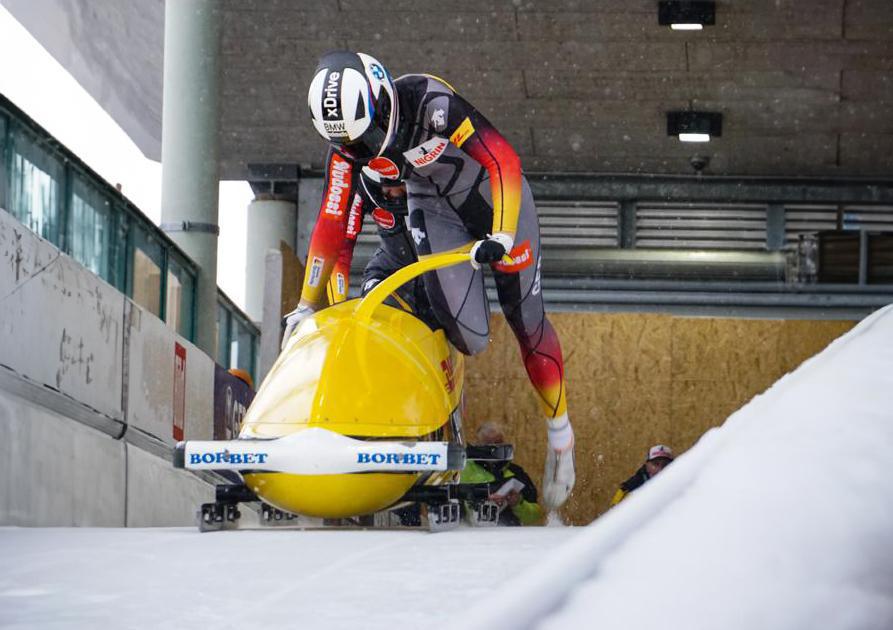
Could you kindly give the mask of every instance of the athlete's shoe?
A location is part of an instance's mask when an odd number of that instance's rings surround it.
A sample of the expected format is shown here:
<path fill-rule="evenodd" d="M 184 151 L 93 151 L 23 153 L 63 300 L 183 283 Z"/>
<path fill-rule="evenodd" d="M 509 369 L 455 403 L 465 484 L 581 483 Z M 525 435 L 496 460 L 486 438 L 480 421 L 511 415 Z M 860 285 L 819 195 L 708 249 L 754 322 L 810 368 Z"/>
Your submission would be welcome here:
<path fill-rule="evenodd" d="M 568 447 L 558 450 L 549 447 L 547 451 L 543 487 L 543 498 L 544 506 L 549 510 L 554 510 L 560 507 L 566 501 L 574 486 L 575 481 L 574 443 L 573 439 Z"/>

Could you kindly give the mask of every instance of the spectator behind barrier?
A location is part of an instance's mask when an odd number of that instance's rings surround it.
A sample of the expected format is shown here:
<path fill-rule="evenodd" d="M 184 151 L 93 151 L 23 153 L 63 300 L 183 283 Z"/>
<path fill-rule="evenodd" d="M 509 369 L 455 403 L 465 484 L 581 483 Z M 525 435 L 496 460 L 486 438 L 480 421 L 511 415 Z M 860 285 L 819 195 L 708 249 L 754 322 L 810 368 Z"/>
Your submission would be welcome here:
<path fill-rule="evenodd" d="M 460 483 L 488 483 L 495 492 L 488 498 L 500 507 L 498 525 L 511 526 L 530 525 L 538 522 L 543 516 L 542 510 L 537 502 L 538 496 L 535 484 L 524 470 L 516 464 L 502 461 L 492 462 L 468 460 L 460 478 Z M 481 425 L 477 433 L 477 443 L 481 445 L 505 443 L 504 433 L 498 423 L 489 421 Z M 504 494 L 498 492 L 508 485 L 516 487 L 506 490 Z M 507 485 L 512 480 L 516 482 Z"/>
<path fill-rule="evenodd" d="M 623 482 L 615 494 L 611 502 L 612 506 L 616 505 L 622 501 L 627 495 L 638 488 L 650 479 L 659 473 L 675 459 L 671 448 L 662 444 L 657 444 L 649 449 L 645 462 L 630 478 Z"/>

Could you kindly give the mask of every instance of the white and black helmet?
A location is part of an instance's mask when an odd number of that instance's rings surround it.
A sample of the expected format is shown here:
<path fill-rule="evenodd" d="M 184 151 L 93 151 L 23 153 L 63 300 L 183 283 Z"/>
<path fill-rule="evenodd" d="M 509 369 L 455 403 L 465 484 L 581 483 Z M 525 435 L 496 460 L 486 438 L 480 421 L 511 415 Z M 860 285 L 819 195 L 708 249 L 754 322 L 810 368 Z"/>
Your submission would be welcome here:
<path fill-rule="evenodd" d="M 389 143 L 395 132 L 397 116 L 397 105 L 394 85 L 385 67 L 370 55 L 347 51 L 334 51 L 325 54 L 320 60 L 309 89 L 308 102 L 314 126 L 320 135 L 349 157 L 359 161 L 366 161 L 379 155 Z"/>

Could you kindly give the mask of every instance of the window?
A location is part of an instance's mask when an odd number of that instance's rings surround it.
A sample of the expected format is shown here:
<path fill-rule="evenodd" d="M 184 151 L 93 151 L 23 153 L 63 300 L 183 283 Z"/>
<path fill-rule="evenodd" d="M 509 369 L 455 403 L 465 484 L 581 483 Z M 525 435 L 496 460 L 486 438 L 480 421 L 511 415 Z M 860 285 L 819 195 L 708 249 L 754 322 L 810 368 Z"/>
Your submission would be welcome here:
<path fill-rule="evenodd" d="M 60 232 L 62 208 L 64 173 L 64 167 L 58 159 L 37 145 L 35 140 L 29 135 L 14 129 L 11 135 L 12 139 L 9 211 L 22 223 L 36 233 L 58 246 L 62 245 Z"/>
<path fill-rule="evenodd" d="M 8 139 L 7 135 L 8 125 L 7 118 L 0 113 L 0 208 L 8 209 L 8 202 L 7 189 L 9 176 L 7 155 L 8 151 Z"/>
<path fill-rule="evenodd" d="M 111 281 L 112 258 L 111 253 L 111 238 L 113 231 L 113 220 L 109 200 L 79 175 L 73 177 L 67 242 L 70 255 L 93 272 L 107 281 Z"/>
<path fill-rule="evenodd" d="M 222 304 L 218 302 L 217 311 L 217 363 L 225 367 L 230 367 L 230 340 L 231 336 L 230 332 L 231 318 L 229 310 Z"/>
<path fill-rule="evenodd" d="M 193 301 L 195 280 L 192 272 L 185 267 L 169 253 L 169 259 L 166 294 L 166 320 L 169 326 L 188 339 L 193 339 Z"/>
<path fill-rule="evenodd" d="M 164 251 L 160 243 L 143 226 L 132 224 L 134 245 L 133 249 L 131 285 L 132 290 L 131 295 L 133 300 L 157 316 L 162 317 L 162 303 L 161 299 L 162 285 L 162 271 L 164 264 Z"/>

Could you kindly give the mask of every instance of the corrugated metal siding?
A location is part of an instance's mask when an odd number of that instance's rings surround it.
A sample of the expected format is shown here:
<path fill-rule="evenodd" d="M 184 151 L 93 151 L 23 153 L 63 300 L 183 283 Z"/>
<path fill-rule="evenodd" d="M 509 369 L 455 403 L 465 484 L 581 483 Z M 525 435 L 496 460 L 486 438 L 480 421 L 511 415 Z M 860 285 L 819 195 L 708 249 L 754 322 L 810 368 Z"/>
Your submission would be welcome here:
<path fill-rule="evenodd" d="M 554 201 L 543 201 L 537 203 L 542 246 L 546 249 L 569 247 L 618 247 L 618 220 L 619 206 L 618 202 Z"/>
<path fill-rule="evenodd" d="M 639 203 L 636 212 L 636 248 L 766 250 L 766 206 L 757 204 L 726 205 L 702 203 L 683 204 L 679 203 Z"/>

